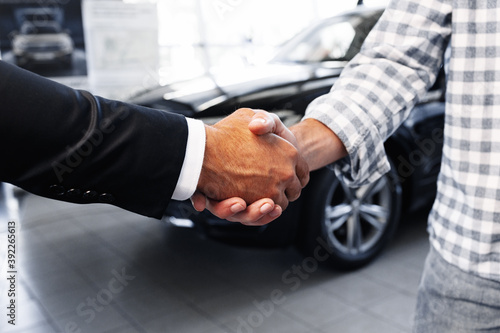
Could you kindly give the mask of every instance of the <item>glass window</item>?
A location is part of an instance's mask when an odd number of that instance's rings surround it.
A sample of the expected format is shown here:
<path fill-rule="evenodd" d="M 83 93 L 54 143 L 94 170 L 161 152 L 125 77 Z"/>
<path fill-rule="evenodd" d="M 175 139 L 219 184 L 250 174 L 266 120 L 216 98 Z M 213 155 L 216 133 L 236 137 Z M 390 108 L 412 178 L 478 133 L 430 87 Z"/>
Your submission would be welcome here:
<path fill-rule="evenodd" d="M 288 42 L 277 55 L 275 60 L 279 61 L 304 63 L 330 61 L 349 61 L 359 50 L 368 33 L 381 15 L 381 11 L 370 17 L 366 17 L 355 15 L 345 16 L 328 21 L 318 26 L 308 29 Z"/>

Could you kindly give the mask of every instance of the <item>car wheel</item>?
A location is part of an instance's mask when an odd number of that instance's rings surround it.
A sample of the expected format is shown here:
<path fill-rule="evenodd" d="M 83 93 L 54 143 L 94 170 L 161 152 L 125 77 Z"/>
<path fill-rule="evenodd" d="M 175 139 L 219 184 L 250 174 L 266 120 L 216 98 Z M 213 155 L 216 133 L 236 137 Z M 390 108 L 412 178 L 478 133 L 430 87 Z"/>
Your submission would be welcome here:
<path fill-rule="evenodd" d="M 309 256 L 317 256 L 320 246 L 329 254 L 327 258 L 321 257 L 321 261 L 325 261 L 340 269 L 352 269 L 361 267 L 375 258 L 392 237 L 399 221 L 401 208 L 402 191 L 395 168 L 391 167 L 391 171 L 372 184 L 356 188 L 350 188 L 329 169 L 323 169 L 312 175 L 305 200 L 301 239 L 299 239 L 299 246 Z"/>

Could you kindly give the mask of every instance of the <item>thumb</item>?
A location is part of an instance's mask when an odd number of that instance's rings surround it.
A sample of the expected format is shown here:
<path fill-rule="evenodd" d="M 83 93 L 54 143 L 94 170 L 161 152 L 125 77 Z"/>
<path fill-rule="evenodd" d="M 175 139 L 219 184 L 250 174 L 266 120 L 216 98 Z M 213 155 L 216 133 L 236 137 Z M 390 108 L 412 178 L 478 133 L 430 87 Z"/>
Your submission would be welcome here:
<path fill-rule="evenodd" d="M 295 136 L 293 134 L 282 122 L 276 114 L 267 112 L 263 110 L 254 110 L 255 114 L 249 124 L 249 130 L 256 135 L 262 135 L 270 133 L 273 133 L 289 142 L 296 147 L 298 147 L 298 143 Z"/>
<path fill-rule="evenodd" d="M 275 133 L 276 127 L 276 122 L 271 113 L 258 110 L 255 114 L 249 124 L 250 131 L 256 135 L 262 135 L 270 133 Z"/>

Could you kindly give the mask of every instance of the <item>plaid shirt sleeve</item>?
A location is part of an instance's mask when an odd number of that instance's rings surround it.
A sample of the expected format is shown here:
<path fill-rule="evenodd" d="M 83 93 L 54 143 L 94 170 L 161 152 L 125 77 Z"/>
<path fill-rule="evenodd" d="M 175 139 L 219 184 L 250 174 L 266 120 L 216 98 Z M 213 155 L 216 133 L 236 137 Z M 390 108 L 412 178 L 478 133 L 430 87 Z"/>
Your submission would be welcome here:
<path fill-rule="evenodd" d="M 406 118 L 413 107 L 435 81 L 451 32 L 451 5 L 446 0 L 393 0 L 367 38 L 360 52 L 346 67 L 329 94 L 319 97 L 310 104 L 303 119 L 313 118 L 327 125 L 343 142 L 350 156 L 335 163 L 335 170 L 350 186 L 361 186 L 376 180 L 390 169 L 383 143 Z"/>

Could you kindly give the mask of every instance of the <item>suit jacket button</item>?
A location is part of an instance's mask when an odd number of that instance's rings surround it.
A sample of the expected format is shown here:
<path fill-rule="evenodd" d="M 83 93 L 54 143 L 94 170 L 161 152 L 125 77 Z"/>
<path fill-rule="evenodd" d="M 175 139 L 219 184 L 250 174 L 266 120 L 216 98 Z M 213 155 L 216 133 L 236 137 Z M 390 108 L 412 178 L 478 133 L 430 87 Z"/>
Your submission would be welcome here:
<path fill-rule="evenodd" d="M 83 198 L 87 200 L 93 200 L 97 197 L 98 193 L 96 191 L 90 190 L 83 193 Z"/>
<path fill-rule="evenodd" d="M 108 193 L 104 193 L 99 196 L 99 201 L 102 203 L 106 203 L 110 204 L 110 203 L 114 202 L 115 199 L 113 195 Z"/>
<path fill-rule="evenodd" d="M 50 193 L 57 196 L 62 196 L 65 192 L 65 188 L 63 186 L 59 185 L 51 185 L 49 188 Z"/>
<path fill-rule="evenodd" d="M 70 190 L 66 191 L 66 195 L 70 198 L 80 198 L 82 195 L 82 191 L 79 189 L 68 189 Z"/>

